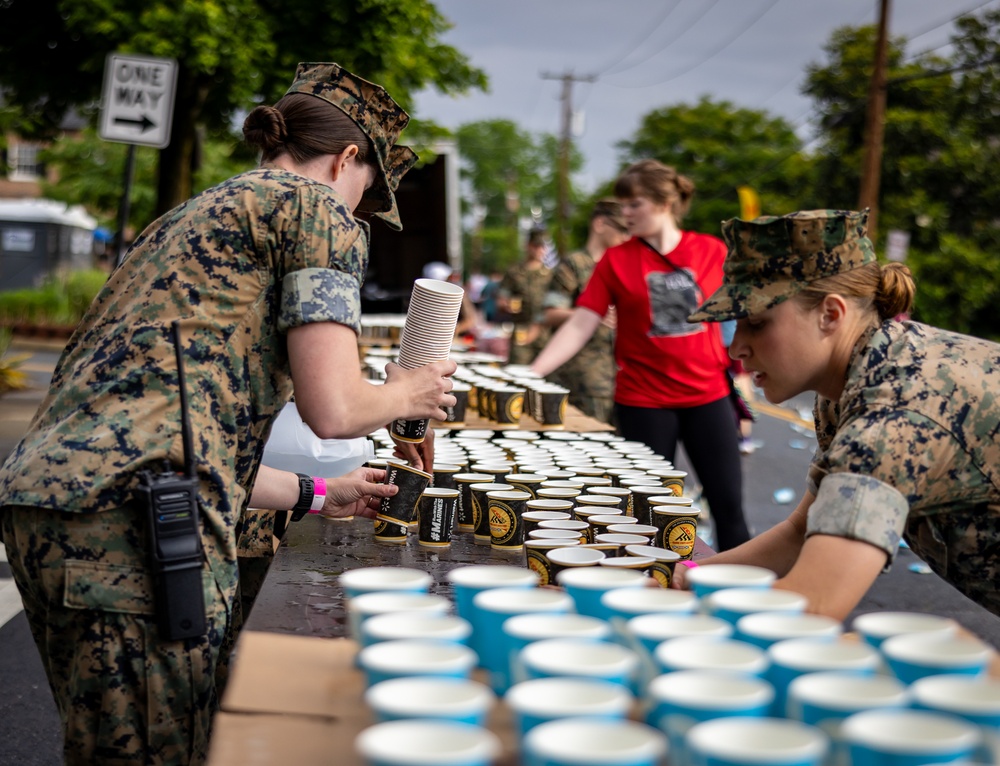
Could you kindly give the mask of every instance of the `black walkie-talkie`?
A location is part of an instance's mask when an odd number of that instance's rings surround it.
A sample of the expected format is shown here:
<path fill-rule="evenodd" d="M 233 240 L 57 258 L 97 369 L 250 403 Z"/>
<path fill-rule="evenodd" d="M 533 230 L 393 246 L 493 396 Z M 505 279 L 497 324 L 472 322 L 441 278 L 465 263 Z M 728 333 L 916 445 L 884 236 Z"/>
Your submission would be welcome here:
<path fill-rule="evenodd" d="M 184 458 L 184 474 L 168 470 L 158 474 L 142 471 L 137 491 L 147 512 L 149 524 L 156 613 L 159 630 L 167 640 L 178 640 L 203 636 L 207 632 L 202 577 L 203 559 L 198 502 L 198 483 L 194 462 L 191 430 L 188 411 L 179 321 L 171 323 L 176 355 Z"/>

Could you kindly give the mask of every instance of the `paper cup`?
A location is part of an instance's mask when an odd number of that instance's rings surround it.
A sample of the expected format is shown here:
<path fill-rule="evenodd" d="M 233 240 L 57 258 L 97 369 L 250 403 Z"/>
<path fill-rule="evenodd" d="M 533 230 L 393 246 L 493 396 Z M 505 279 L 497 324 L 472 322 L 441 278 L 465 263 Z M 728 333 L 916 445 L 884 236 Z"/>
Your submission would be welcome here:
<path fill-rule="evenodd" d="M 399 461 L 390 461 L 386 468 L 384 484 L 394 484 L 399 488 L 396 494 L 382 499 L 376 519 L 392 524 L 405 525 L 414 520 L 417 502 L 432 480 L 432 474 L 420 470 Z"/>
<path fill-rule="evenodd" d="M 915 612 L 900 612 L 874 612 L 861 615 L 853 619 L 852 628 L 870 644 L 878 648 L 888 638 L 898 635 L 914 633 L 940 633 L 946 635 L 954 635 L 957 631 L 957 623 L 952 619 L 935 615 Z"/>
<path fill-rule="evenodd" d="M 368 766 L 486 766 L 495 762 L 502 749 L 498 738 L 487 729 L 458 722 L 426 719 L 414 719 L 380 723 L 361 731 L 354 745 Z"/>
<path fill-rule="evenodd" d="M 703 602 L 708 613 L 725 620 L 735 625 L 742 616 L 759 612 L 802 614 L 808 605 L 808 600 L 805 596 L 791 591 L 774 589 L 744 588 L 721 589 L 708 595 Z"/>
<path fill-rule="evenodd" d="M 639 658 L 634 652 L 616 643 L 602 642 L 573 638 L 541 640 L 530 644 L 521 651 L 520 658 L 529 679 L 551 677 L 597 679 L 611 682 L 630 688 L 635 678 L 639 665 Z"/>
<path fill-rule="evenodd" d="M 508 691 L 503 700 L 513 714 L 515 730 L 521 739 L 538 725 L 551 721 L 572 718 L 624 720 L 633 705 L 633 696 L 619 684 L 596 679 L 553 677 L 530 680 L 517 684 Z"/>
<path fill-rule="evenodd" d="M 894 675 L 905 683 L 910 684 L 924 677 L 943 674 L 957 674 L 975 676 L 984 675 L 993 652 L 984 642 L 970 636 L 951 636 L 939 633 L 897 635 L 884 641 L 881 647 L 881 651 Z"/>
<path fill-rule="evenodd" d="M 529 763 L 547 766 L 591 766 L 598 763 L 604 766 L 658 766 L 667 750 L 666 739 L 662 733 L 644 724 L 626 720 L 595 720 L 566 719 L 544 723 L 534 728 L 525 737 L 523 745 Z"/>
<path fill-rule="evenodd" d="M 744 565 L 724 564 L 702 566 L 688 570 L 685 574 L 685 581 L 699 598 L 704 598 L 716 591 L 728 588 L 770 588 L 778 576 L 772 571 L 761 567 Z"/>
<path fill-rule="evenodd" d="M 395 678 L 418 676 L 437 676 L 461 678 L 468 678 L 477 662 L 476 653 L 466 646 L 449 642 L 415 639 L 379 642 L 363 649 L 358 653 L 358 664 L 366 674 L 367 686 L 371 687 L 378 683 Z"/>
<path fill-rule="evenodd" d="M 391 566 L 378 566 L 376 567 L 365 567 L 345 571 L 338 577 L 338 581 L 348 598 L 353 598 L 365 593 L 387 591 L 426 592 L 434 580 L 429 573 L 411 568 Z"/>
<path fill-rule="evenodd" d="M 842 736 L 847 745 L 852 766 L 881 766 L 886 763 L 895 766 L 922 766 L 932 763 L 955 761 L 972 756 L 980 742 L 979 734 L 974 726 L 958 718 L 924 711 L 906 710 L 875 710 L 855 714 L 846 719 L 841 726 Z"/>
<path fill-rule="evenodd" d="M 799 722 L 768 718 L 752 718 L 736 717 L 719 719 L 697 724 L 687 733 L 686 744 L 691 766 L 804 766 L 820 766 L 828 750 L 828 740 L 820 730 Z"/>
<path fill-rule="evenodd" d="M 573 600 L 577 612 L 602 619 L 608 619 L 611 615 L 610 610 L 602 603 L 601 598 L 607 591 L 625 587 L 632 588 L 643 588 L 648 579 L 643 573 L 629 570 L 618 570 L 601 567 L 578 567 L 565 569 L 557 574 L 556 579 Z"/>
<path fill-rule="evenodd" d="M 479 726 L 485 726 L 487 715 L 495 704 L 496 698 L 492 691 L 483 684 L 472 680 L 447 677 L 405 677 L 382 682 L 371 687 L 364 693 L 364 700 L 380 722 L 397 720 L 418 719 L 446 720 Z"/>

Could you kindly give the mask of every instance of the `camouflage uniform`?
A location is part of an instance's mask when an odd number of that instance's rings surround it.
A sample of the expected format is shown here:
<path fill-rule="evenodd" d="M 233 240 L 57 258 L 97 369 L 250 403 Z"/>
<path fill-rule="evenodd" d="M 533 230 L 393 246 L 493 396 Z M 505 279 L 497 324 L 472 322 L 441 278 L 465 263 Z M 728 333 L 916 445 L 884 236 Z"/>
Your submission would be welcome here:
<path fill-rule="evenodd" d="M 818 448 L 809 472 L 809 488 L 816 498 L 809 509 L 806 534 L 827 534 L 869 542 L 885 551 L 891 564 L 901 536 L 937 573 L 995 614 L 1000 615 L 1000 405 L 996 395 L 1000 358 L 1000 345 L 914 323 L 889 321 L 864 333 L 854 346 L 842 395 L 836 402 L 817 395 L 815 414 Z M 735 219 L 722 224 L 728 246 L 724 285 L 691 316 L 692 321 L 719 321 L 761 313 L 798 293 L 811 282 L 876 261 L 873 247 L 866 235 L 867 213 L 823 210 L 745 221 Z"/>
<path fill-rule="evenodd" d="M 601 323 L 587 343 L 574 357 L 547 377 L 552 380 L 570 389 L 569 402 L 585 414 L 610 424 L 612 418 L 615 375 L 616 370 L 613 351 L 615 331 Z M 588 252 L 578 251 L 561 260 L 554 270 L 542 308 L 571 309 L 593 273 L 595 262 Z"/>
<path fill-rule="evenodd" d="M 501 295 L 521 301 L 520 310 L 514 313 L 514 329 L 511 339 L 509 357 L 509 364 L 529 364 L 545 346 L 549 333 L 545 328 L 541 328 L 537 337 L 530 341 L 526 340 L 533 324 L 537 324 L 540 320 L 544 299 L 552 273 L 550 268 L 543 266 L 532 270 L 522 261 L 507 269 L 500 286 Z"/>
<path fill-rule="evenodd" d="M 816 498 L 809 511 L 807 534 L 828 534 L 862 540 L 884 549 L 892 561 L 902 535 L 915 553 L 966 595 L 1000 616 L 1000 440 L 1000 404 L 996 397 L 996 382 L 1000 369 L 1000 345 L 914 323 L 889 321 L 864 335 L 854 350 L 844 391 L 837 403 L 817 396 L 816 413 L 818 448 L 809 473 L 809 486 Z"/>
<path fill-rule="evenodd" d="M 238 558 L 271 556 L 273 514 L 245 509 L 272 423 L 293 392 L 285 338 L 288 329 L 312 322 L 336 322 L 360 331 L 360 288 L 368 260 L 368 230 L 333 188 L 286 170 L 262 168 L 232 178 L 170 211 L 145 230 L 94 302 L 60 358 L 47 395 L 26 434 L 0 470 L 0 526 L 12 568 L 63 721 L 66 763 L 201 763 L 206 755 L 211 714 L 217 707 L 231 646 L 241 622 Z M 201 508 L 207 636 L 172 643 L 161 638 L 155 624 L 145 515 L 132 499 L 139 471 L 182 465 L 178 384 L 170 323 L 180 319 Z M 316 72 L 328 79 L 323 96 L 341 109 L 377 119 L 386 99 L 403 117 L 395 121 L 397 134 L 406 117 L 381 89 L 331 65 L 300 69 L 294 91 L 305 91 Z M 377 174 L 369 208 L 397 221 L 392 191 L 410 159 L 375 142 L 384 174 Z"/>

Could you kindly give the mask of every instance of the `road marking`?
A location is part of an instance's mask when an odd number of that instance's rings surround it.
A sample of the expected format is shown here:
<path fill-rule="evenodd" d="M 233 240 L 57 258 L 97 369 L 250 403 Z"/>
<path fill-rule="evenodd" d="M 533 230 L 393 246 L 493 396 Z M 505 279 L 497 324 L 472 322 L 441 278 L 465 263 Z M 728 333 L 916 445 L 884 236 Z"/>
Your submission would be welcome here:
<path fill-rule="evenodd" d="M 0 581 L 0 627 L 2 627 L 9 621 L 20 613 L 23 609 L 23 605 L 17 588 L 13 580 L 4 579 Z"/>
<path fill-rule="evenodd" d="M 757 400 L 751 401 L 751 407 L 755 410 L 773 417 L 797 424 L 811 431 L 815 431 L 815 425 L 813 421 L 802 419 L 797 413 L 786 408 Z"/>

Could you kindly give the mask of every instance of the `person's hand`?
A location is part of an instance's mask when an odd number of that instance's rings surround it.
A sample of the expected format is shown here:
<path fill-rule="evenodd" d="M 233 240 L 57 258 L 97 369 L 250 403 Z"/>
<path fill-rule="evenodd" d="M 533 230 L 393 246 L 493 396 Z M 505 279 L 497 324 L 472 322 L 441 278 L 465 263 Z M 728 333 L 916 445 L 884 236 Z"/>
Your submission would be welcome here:
<path fill-rule="evenodd" d="M 617 324 L 617 312 L 615 306 L 611 306 L 601 321 L 602 325 L 612 330 L 616 330 Z"/>
<path fill-rule="evenodd" d="M 435 433 L 429 428 L 423 441 L 419 443 L 406 442 L 393 438 L 395 446 L 394 455 L 398 458 L 404 460 L 414 468 L 430 473 L 433 471 Z"/>
<path fill-rule="evenodd" d="M 689 567 L 680 562 L 675 565 L 671 580 L 670 589 L 686 590 L 690 589 L 686 579 L 687 572 L 689 571 Z"/>
<path fill-rule="evenodd" d="M 337 518 L 355 515 L 374 519 L 382 498 L 389 497 L 398 492 L 398 486 L 380 483 L 385 479 L 385 470 L 362 467 L 340 477 L 326 480 L 327 492 L 323 508 L 319 511 L 321 515 Z"/>
<path fill-rule="evenodd" d="M 386 386 L 399 387 L 404 393 L 406 404 L 400 418 L 409 420 L 416 419 L 430 419 L 445 420 L 446 414 L 443 408 L 455 406 L 457 399 L 450 393 L 454 384 L 450 377 L 457 368 L 457 364 L 449 359 L 431 363 L 415 369 L 406 370 L 393 363 L 386 364 Z"/>

